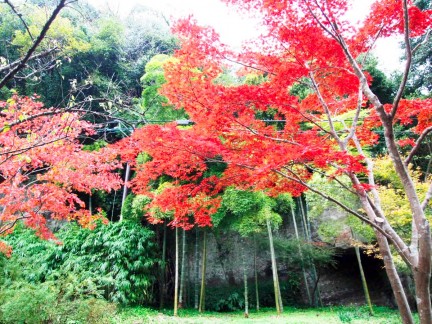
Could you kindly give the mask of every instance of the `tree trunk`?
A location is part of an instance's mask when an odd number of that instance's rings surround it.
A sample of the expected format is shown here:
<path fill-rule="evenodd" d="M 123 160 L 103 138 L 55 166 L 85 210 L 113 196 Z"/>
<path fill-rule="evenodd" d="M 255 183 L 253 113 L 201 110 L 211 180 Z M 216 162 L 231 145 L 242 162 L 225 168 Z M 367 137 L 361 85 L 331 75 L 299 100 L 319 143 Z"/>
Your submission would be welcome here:
<path fill-rule="evenodd" d="M 413 269 L 413 274 L 416 292 L 416 302 L 420 320 L 420 323 L 424 324 L 428 323 L 432 323 L 431 304 L 430 291 L 431 269 L 431 263 L 430 246 L 431 242 L 430 237 L 430 233 L 428 233 L 428 238 L 424 238 L 419 239 L 419 256 L 418 267 Z"/>
<path fill-rule="evenodd" d="M 310 260 L 311 268 L 311 273 L 312 280 L 315 284 L 316 286 L 314 289 L 313 299 L 313 303 L 316 307 L 318 306 L 322 306 L 320 291 L 318 284 L 318 278 L 315 266 L 313 260 Z M 311 231 L 310 223 L 307 218 L 307 211 L 304 207 L 303 205 L 302 198 L 298 197 L 300 211 L 302 216 L 303 224 L 304 222 L 305 236 L 307 242 L 312 242 Z"/>
<path fill-rule="evenodd" d="M 298 231 L 297 223 L 293 206 L 291 204 L 291 211 L 294 228 L 295 232 L 296 238 L 299 244 L 298 248 L 299 250 L 299 254 L 301 262 L 301 266 L 303 275 L 303 278 L 307 295 L 309 304 L 310 305 L 312 306 L 312 301 L 310 292 L 309 287 L 309 283 L 308 283 L 306 270 L 304 265 L 304 261 L 302 251 L 300 244 L 300 239 Z"/>
<path fill-rule="evenodd" d="M 385 268 L 390 283 L 394 294 L 395 298 L 402 320 L 404 324 L 413 324 L 414 322 L 412 315 L 405 292 L 395 266 L 393 260 L 388 242 L 386 238 L 379 232 L 375 231 L 381 255 L 382 255 Z M 426 322 L 423 323 L 426 324 Z"/>
<path fill-rule="evenodd" d="M 194 286 L 194 308 L 198 310 L 199 304 L 199 249 L 198 251 L 199 243 L 199 234 L 198 227 L 196 227 L 195 248 L 195 257 Z"/>
<path fill-rule="evenodd" d="M 125 176 L 123 190 L 121 206 L 121 210 L 120 217 L 119 221 L 121 222 L 123 219 L 123 209 L 124 205 L 127 195 L 127 186 L 130 176 L 131 168 L 130 170 L 130 165 L 131 164 L 127 163 L 125 172 Z"/>
<path fill-rule="evenodd" d="M 158 308 L 163 309 L 164 305 L 165 287 L 165 283 L 166 263 L 166 249 L 167 231 L 166 222 L 164 222 L 163 225 L 163 233 L 162 254 L 162 258 L 160 266 L 160 275 L 159 279 L 160 285 L 160 290 L 159 292 L 160 296 L 160 300 L 159 298 L 160 304 Z"/>
<path fill-rule="evenodd" d="M 245 249 L 246 243 L 244 238 L 242 244 L 242 248 L 243 270 L 244 290 L 244 295 L 245 303 L 244 308 L 245 306 L 244 313 L 245 318 L 248 318 L 249 316 L 249 309 L 248 290 L 248 286 L 246 262 L 246 254 Z"/>
<path fill-rule="evenodd" d="M 278 273 L 276 273 L 277 277 L 276 278 L 277 282 L 278 296 L 280 311 L 282 314 L 283 310 L 283 304 L 281 291 L 280 286 L 279 277 Z"/>
<path fill-rule="evenodd" d="M 92 214 L 93 207 L 92 204 L 92 196 L 90 193 L 89 198 L 89 209 L 88 207 L 90 214 L 91 216 Z"/>
<path fill-rule="evenodd" d="M 180 285 L 179 290 L 180 288 L 179 295 L 179 308 L 183 308 L 183 292 L 185 284 L 185 271 L 186 251 L 186 230 L 183 229 L 182 236 L 182 256 L 181 261 L 180 280 Z"/>
<path fill-rule="evenodd" d="M 255 287 L 256 305 L 256 309 L 258 312 L 260 307 L 259 298 L 259 291 L 258 282 L 257 263 L 257 256 L 256 249 L 257 251 L 256 243 L 256 239 L 254 235 L 254 269 Z"/>
<path fill-rule="evenodd" d="M 275 301 L 276 310 L 278 315 L 282 314 L 281 313 L 280 296 L 280 289 L 278 279 L 277 271 L 277 267 L 275 253 L 274 249 L 272 232 L 271 227 L 270 221 L 268 218 L 266 221 L 268 233 L 270 249 L 271 257 L 272 270 L 274 287 Z"/>
<path fill-rule="evenodd" d="M 178 298 L 179 278 L 179 251 L 178 232 L 178 227 L 176 227 L 175 230 L 175 276 L 174 295 L 174 316 L 178 316 Z"/>
<path fill-rule="evenodd" d="M 200 299 L 199 306 L 199 311 L 200 313 L 204 311 L 205 309 L 205 283 L 206 263 L 206 251 L 206 231 L 204 228 L 203 243 L 203 247 L 202 264 L 201 283 Z"/>
<path fill-rule="evenodd" d="M 362 264 L 361 259 L 360 251 L 358 246 L 354 246 L 355 251 L 358 263 L 361 279 L 364 292 L 365 296 L 366 302 L 369 308 L 370 315 L 374 316 L 374 313 L 372 305 L 368 287 L 367 283 Z"/>

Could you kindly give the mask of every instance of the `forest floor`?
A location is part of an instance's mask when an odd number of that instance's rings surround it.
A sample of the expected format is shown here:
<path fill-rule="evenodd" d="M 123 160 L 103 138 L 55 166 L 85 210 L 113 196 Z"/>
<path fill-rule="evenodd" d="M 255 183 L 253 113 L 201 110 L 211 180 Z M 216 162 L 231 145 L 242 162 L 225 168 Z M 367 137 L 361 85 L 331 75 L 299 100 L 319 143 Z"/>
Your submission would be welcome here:
<path fill-rule="evenodd" d="M 344 323 L 359 324 L 363 323 L 374 324 L 397 324 L 401 323 L 397 310 L 381 307 L 374 307 L 375 315 L 371 317 L 366 307 L 337 307 L 315 308 L 285 308 L 283 314 L 277 316 L 275 310 L 267 308 L 259 311 L 251 310 L 248 318 L 245 318 L 242 311 L 228 313 L 208 312 L 201 314 L 195 310 L 185 309 L 179 309 L 179 317 L 173 317 L 172 310 L 165 310 L 161 312 L 147 308 L 136 307 L 132 308 L 123 309 L 113 321 L 120 324 L 169 323 L 196 324 L 206 323 L 210 324 L 235 323 L 253 323 L 280 324 L 284 323 L 307 324 L 337 324 Z"/>

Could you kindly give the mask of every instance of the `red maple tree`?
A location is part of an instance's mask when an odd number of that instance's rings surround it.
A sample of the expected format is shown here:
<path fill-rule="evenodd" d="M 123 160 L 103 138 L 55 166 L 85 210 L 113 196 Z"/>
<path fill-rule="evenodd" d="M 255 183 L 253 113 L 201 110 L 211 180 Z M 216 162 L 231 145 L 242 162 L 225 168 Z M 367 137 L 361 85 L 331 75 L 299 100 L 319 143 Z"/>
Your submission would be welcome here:
<path fill-rule="evenodd" d="M 432 99 L 403 99 L 412 57 L 419 47 L 412 48 L 409 41 L 414 37 L 425 37 L 431 22 L 431 11 L 420 11 L 411 1 L 380 0 L 374 4 L 369 15 L 360 27 L 351 24 L 345 16 L 351 2 L 342 0 L 317 1 L 313 0 L 262 1 L 258 0 L 225 0 L 247 10 L 260 10 L 268 32 L 238 55 L 219 42 L 218 35 L 210 28 L 200 27 L 191 19 L 179 21 L 174 28 L 181 40 L 181 48 L 175 53 L 176 59 L 165 66 L 167 83 L 163 87 L 162 93 L 178 108 L 183 108 L 194 122 L 193 132 L 180 134 L 175 127 L 155 130 L 156 139 L 149 130 L 145 136 L 156 145 L 153 149 L 162 153 L 146 167 L 147 177 L 152 177 L 152 172 L 163 169 L 179 179 L 192 180 L 191 165 L 199 174 L 203 161 L 223 161 L 228 166 L 218 184 L 232 184 L 242 188 L 266 191 L 270 196 L 287 191 L 296 197 L 306 190 L 311 190 L 331 200 L 373 227 L 402 318 L 405 323 L 413 323 L 412 315 L 390 251 L 390 242 L 412 271 L 415 284 L 417 306 L 422 323 L 432 323 L 430 295 L 431 243 L 430 227 L 424 211 L 432 195 L 432 185 L 424 201 L 420 201 L 407 167 L 422 141 L 432 131 Z M 412 211 L 412 238 L 406 243 L 388 221 L 381 207 L 374 177 L 373 161 L 364 149 L 376 143 L 378 136 L 372 130 L 378 127 L 383 127 L 386 147 L 395 169 L 402 183 Z M 406 65 L 399 88 L 391 104 L 383 105 L 370 87 L 371 78 L 362 66 L 363 58 L 367 56 L 377 37 L 386 37 L 395 34 L 404 34 L 406 50 Z M 334 198 L 311 186 L 308 181 L 314 172 L 319 172 L 336 181 L 340 174 L 348 175 L 352 182 L 352 188 L 344 188 L 354 192 L 361 202 L 364 212 L 353 210 Z M 237 61 L 245 71 L 261 74 L 263 82 L 257 84 L 225 85 L 217 80 L 227 62 Z M 394 133 L 395 124 L 410 125 L 418 137 L 415 142 L 401 143 L 415 145 L 404 159 Z M 199 187 L 194 185 L 194 189 L 179 195 L 183 203 L 195 195 Z M 298 97 L 293 90 L 299 86 L 306 90 L 304 97 Z M 171 202 L 166 197 L 153 203 L 163 206 Z M 210 155 L 205 154 L 208 148 L 218 148 Z M 179 211 L 188 209 L 179 203 Z M 335 122 L 342 123 L 342 129 L 335 126 Z M 350 119 L 344 118 L 344 113 L 350 113 Z M 174 191 L 167 191 L 171 197 L 175 196 Z M 142 180 L 137 177 L 135 187 Z"/>
<path fill-rule="evenodd" d="M 95 134 L 93 125 L 81 120 L 79 115 L 71 112 L 58 112 L 54 109 L 48 109 L 35 99 L 28 97 L 21 97 L 15 94 L 7 102 L 0 102 L 0 131 L 0 203 L 2 207 L 0 215 L 0 235 L 7 235 L 12 231 L 19 220 L 23 220 L 25 225 L 36 230 L 37 234 L 46 239 L 56 239 L 47 226 L 47 219 L 60 220 L 77 220 L 82 226 L 93 227 L 95 220 L 103 216 L 99 213 L 92 215 L 78 196 L 78 192 L 90 194 L 93 189 L 109 191 L 120 187 L 121 181 L 113 171 L 120 167 L 116 151 L 109 147 L 95 152 L 83 151 L 78 137 Z M 10 249 L 2 243 L 1 249 L 10 255 Z"/>
<path fill-rule="evenodd" d="M 136 130 L 131 137 L 126 138 L 116 144 L 124 162 L 130 163 L 135 172 L 135 177 L 129 182 L 134 193 L 149 196 L 152 200 L 148 207 L 147 219 L 152 223 L 162 222 L 157 216 L 158 212 L 167 213 L 172 213 L 172 219 L 169 225 L 183 228 L 187 230 L 195 225 L 202 226 L 211 226 L 211 216 L 218 208 L 220 200 L 217 196 L 222 186 L 217 176 L 207 174 L 208 167 L 205 163 L 219 154 L 222 147 L 218 141 L 210 137 L 196 133 L 193 129 L 180 129 L 175 122 L 164 125 L 150 125 Z M 144 152 L 148 157 L 147 161 L 143 162 L 136 158 Z M 166 177 L 163 181 L 157 182 L 161 177 Z"/>

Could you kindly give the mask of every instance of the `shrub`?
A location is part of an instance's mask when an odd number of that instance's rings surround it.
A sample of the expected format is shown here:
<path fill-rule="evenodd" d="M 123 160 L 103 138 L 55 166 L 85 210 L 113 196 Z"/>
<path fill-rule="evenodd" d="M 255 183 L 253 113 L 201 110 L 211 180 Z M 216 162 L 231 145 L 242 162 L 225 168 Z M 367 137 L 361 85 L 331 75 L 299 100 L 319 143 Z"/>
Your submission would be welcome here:
<path fill-rule="evenodd" d="M 151 287 L 155 278 L 154 273 L 156 246 L 153 239 L 155 234 L 149 229 L 142 227 L 139 223 L 132 221 L 125 221 L 106 225 L 99 224 L 94 230 L 84 229 L 74 224 L 69 224 L 56 235 L 62 242 L 62 246 L 40 239 L 29 229 L 18 228 L 14 233 L 6 238 L 8 242 L 14 249 L 11 259 L 0 260 L 1 274 L 0 280 L 3 287 L 9 287 L 18 281 L 29 283 L 55 282 L 55 286 L 61 299 L 74 301 L 79 299 L 98 298 L 103 297 L 110 301 L 123 304 L 144 304 L 152 301 Z"/>
<path fill-rule="evenodd" d="M 55 282 L 48 282 L 40 284 L 31 284 L 23 282 L 15 282 L 14 284 L 2 290 L 0 294 L 0 323 L 25 323 L 29 324 L 50 323 L 77 323 L 88 324 L 97 323 L 110 323 L 110 319 L 116 314 L 116 306 L 104 300 L 92 298 L 88 299 L 80 299 L 70 300 L 61 297 Z"/>
<path fill-rule="evenodd" d="M 150 302 L 153 298 L 150 289 L 155 278 L 153 268 L 157 261 L 155 257 L 156 246 L 153 241 L 154 233 L 150 230 L 133 221 L 124 221 L 120 223 L 111 223 L 107 225 L 100 225 L 93 230 L 82 229 L 77 226 L 70 226 L 58 236 L 63 241 L 63 245 L 55 250 L 47 259 L 48 267 L 52 270 L 46 278 L 50 280 L 59 280 L 67 284 L 61 287 L 61 294 L 73 298 L 84 294 L 93 297 L 104 296 L 107 300 L 123 304 L 142 304 Z"/>
<path fill-rule="evenodd" d="M 1 301 L 0 311 L 1 323 L 23 323 L 34 324 L 48 322 L 50 318 L 50 309 L 54 307 L 57 295 L 50 284 L 40 284 L 36 285 L 23 282 L 16 282 L 11 286 L 1 291 L 0 296 L 0 303 Z"/>

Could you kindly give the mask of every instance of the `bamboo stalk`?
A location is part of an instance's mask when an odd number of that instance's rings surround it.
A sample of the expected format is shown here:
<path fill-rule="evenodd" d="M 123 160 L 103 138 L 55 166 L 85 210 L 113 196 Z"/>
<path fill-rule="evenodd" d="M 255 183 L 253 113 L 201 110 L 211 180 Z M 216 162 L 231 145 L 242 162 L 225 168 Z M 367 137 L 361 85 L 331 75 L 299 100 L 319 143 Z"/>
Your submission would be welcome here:
<path fill-rule="evenodd" d="M 206 263 L 206 230 L 204 230 L 203 241 L 203 247 L 202 264 L 201 283 L 200 301 L 199 304 L 199 311 L 200 313 L 204 311 L 205 309 L 205 283 Z"/>

